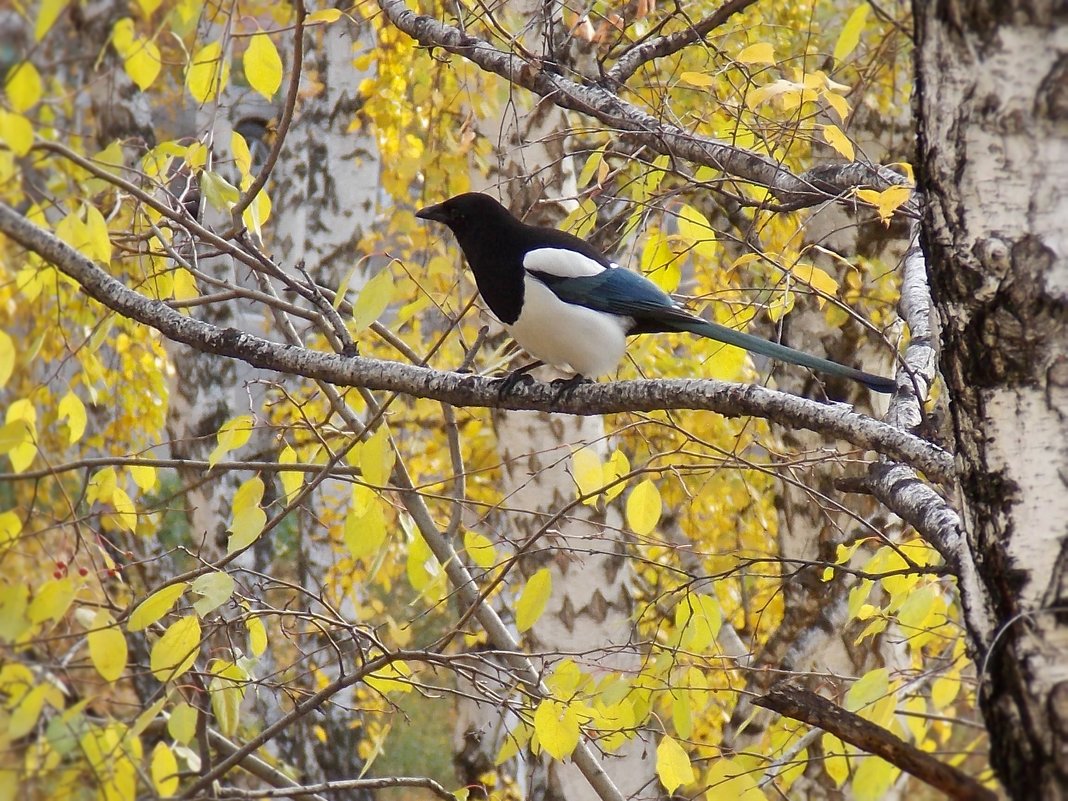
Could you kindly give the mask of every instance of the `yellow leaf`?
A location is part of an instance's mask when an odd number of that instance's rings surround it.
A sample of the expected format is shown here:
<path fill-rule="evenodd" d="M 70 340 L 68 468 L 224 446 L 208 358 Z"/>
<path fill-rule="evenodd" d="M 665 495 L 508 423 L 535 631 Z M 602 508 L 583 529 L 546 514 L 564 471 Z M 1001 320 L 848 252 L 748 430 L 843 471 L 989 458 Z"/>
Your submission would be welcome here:
<path fill-rule="evenodd" d="M 645 536 L 652 532 L 659 521 L 662 510 L 661 498 L 658 489 L 650 479 L 645 479 L 635 487 L 628 497 L 626 504 L 626 516 L 629 527 L 639 536 Z"/>
<path fill-rule="evenodd" d="M 40 623 L 47 620 L 57 620 L 65 614 L 74 598 L 76 590 L 72 581 L 68 576 L 57 579 L 53 578 L 44 583 L 37 592 L 27 611 L 27 616 L 31 623 Z"/>
<path fill-rule="evenodd" d="M 9 69 L 5 89 L 11 109 L 16 112 L 23 112 L 36 105 L 42 95 L 42 84 L 40 76 L 35 66 L 30 61 L 25 61 Z"/>
<path fill-rule="evenodd" d="M 8 719 L 5 734 L 10 740 L 17 740 L 32 731 L 40 716 L 46 699 L 47 685 L 39 684 L 23 696 Z"/>
<path fill-rule="evenodd" d="M 95 206 L 85 205 L 86 217 L 86 231 L 88 239 L 86 253 L 93 258 L 105 264 L 109 264 L 112 253 L 112 248 L 107 224 L 101 213 Z"/>
<path fill-rule="evenodd" d="M 556 698 L 567 699 L 574 695 L 584 680 L 584 676 L 576 663 L 570 659 L 563 659 L 556 665 L 551 676 L 546 681 L 546 685 Z"/>
<path fill-rule="evenodd" d="M 149 465 L 135 465 L 127 468 L 136 485 L 144 492 L 150 492 L 156 485 L 157 476 L 155 468 Z"/>
<path fill-rule="evenodd" d="M 257 506 L 252 506 L 235 512 L 230 528 L 231 535 L 227 543 L 227 553 L 230 554 L 248 547 L 258 539 L 267 521 L 265 512 Z"/>
<path fill-rule="evenodd" d="M 534 715 L 534 727 L 541 747 L 555 759 L 561 760 L 569 756 L 578 744 L 581 732 L 578 716 L 572 706 L 552 699 L 545 699 L 538 705 Z"/>
<path fill-rule="evenodd" d="M 246 619 L 246 628 L 248 632 L 249 650 L 255 656 L 260 656 L 265 652 L 268 642 L 265 626 L 260 618 L 251 616 Z"/>
<path fill-rule="evenodd" d="M 198 713 L 197 709 L 182 701 L 171 710 L 167 725 L 168 733 L 178 742 L 184 744 L 191 742 L 196 732 L 196 726 Z"/>
<path fill-rule="evenodd" d="M 174 273 L 174 298 L 177 300 L 187 300 L 195 298 L 199 296 L 199 289 L 198 289 L 195 276 L 184 268 L 178 267 Z"/>
<path fill-rule="evenodd" d="M 161 4 L 163 0 L 137 0 L 137 3 L 146 19 L 152 16 L 152 15 Z"/>
<path fill-rule="evenodd" d="M 368 685 L 382 693 L 393 691 L 406 693 L 412 691 L 412 684 L 411 680 L 412 672 L 407 663 L 398 660 L 390 663 L 366 677 L 365 681 Z"/>
<path fill-rule="evenodd" d="M 661 782 L 671 795 L 677 788 L 694 782 L 696 778 L 688 755 L 678 742 L 669 736 L 664 736 L 657 747 L 656 758 L 656 771 Z"/>
<path fill-rule="evenodd" d="M 715 80 L 711 75 L 704 73 L 703 72 L 684 72 L 679 76 L 681 81 L 690 85 L 702 88 L 708 88 L 714 86 Z"/>
<path fill-rule="evenodd" d="M 496 563 L 497 555 L 495 547 L 488 538 L 474 531 L 465 531 L 464 536 L 464 548 L 472 562 L 481 569 L 485 570 L 490 568 Z"/>
<path fill-rule="evenodd" d="M 285 496 L 286 503 L 290 503 L 303 486 L 304 474 L 300 471 L 290 471 L 286 470 L 279 473 Z M 292 465 L 297 463 L 296 453 L 291 446 L 286 445 L 279 454 L 278 463 L 282 465 Z"/>
<path fill-rule="evenodd" d="M 253 199 L 243 213 L 242 217 L 244 224 L 258 236 L 262 236 L 262 227 L 269 219 L 272 209 L 271 199 L 266 189 L 261 189 Z M 245 184 L 251 184 L 252 179 L 248 178 Z"/>
<path fill-rule="evenodd" d="M 10 336 L 4 331 L 0 331 L 0 387 L 5 386 L 13 371 L 16 357 L 16 351 L 14 342 Z"/>
<path fill-rule="evenodd" d="M 149 40 L 140 40 L 130 47 L 124 58 L 124 69 L 133 82 L 143 91 L 147 90 L 154 82 L 158 76 L 162 66 L 161 55 L 159 49 L 155 43 Z"/>
<path fill-rule="evenodd" d="M 211 671 L 214 675 L 209 685 L 213 713 L 221 731 L 227 736 L 231 736 L 236 732 L 239 718 L 239 709 L 245 693 L 246 683 L 249 677 L 245 670 L 232 662 L 216 660 L 212 663 Z"/>
<path fill-rule="evenodd" d="M 630 473 L 630 464 L 626 455 L 617 448 L 612 454 L 603 469 L 605 483 L 607 487 L 605 494 L 606 498 L 609 502 L 622 493 L 626 485 L 626 481 L 620 480 Z"/>
<path fill-rule="evenodd" d="M 0 141 L 6 143 L 16 155 L 22 156 L 27 154 L 32 146 L 34 133 L 32 123 L 25 117 L 19 114 L 0 110 Z"/>
<path fill-rule="evenodd" d="M 744 48 L 741 52 L 736 55 L 734 60 L 744 64 L 770 64 L 775 63 L 774 51 L 773 46 L 769 43 L 757 43 Z"/>
<path fill-rule="evenodd" d="M 186 85 L 193 97 L 201 104 L 215 99 L 229 80 L 229 59 L 223 57 L 222 46 L 220 42 L 212 42 L 198 49 L 190 60 L 186 77 Z"/>
<path fill-rule="evenodd" d="M 602 463 L 600 458 L 592 448 L 586 447 L 575 451 L 572 455 L 572 475 L 580 495 L 586 496 L 597 492 L 604 484 L 604 479 Z M 585 503 L 595 505 L 597 501 L 596 494 L 586 498 Z"/>
<path fill-rule="evenodd" d="M 0 514 L 0 553 L 7 549 L 10 545 L 17 541 L 22 529 L 22 522 L 16 513 L 12 511 L 7 511 Z"/>
<path fill-rule="evenodd" d="M 170 747 L 164 742 L 158 742 L 153 751 L 150 768 L 152 780 L 158 794 L 162 797 L 169 797 L 174 795 L 179 786 L 178 766 L 176 758 Z"/>
<path fill-rule="evenodd" d="M 931 699 L 935 710 L 941 712 L 955 700 L 961 688 L 960 674 L 955 672 L 935 679 L 931 686 Z"/>
<path fill-rule="evenodd" d="M 767 801 L 767 797 L 758 784 L 760 773 L 755 774 L 740 759 L 722 758 L 713 763 L 705 779 L 709 789 L 709 797 L 717 799 L 730 799 L 734 801 Z"/>
<path fill-rule="evenodd" d="M 687 204 L 683 204 L 678 213 L 677 222 L 679 234 L 687 245 L 692 246 L 696 253 L 701 256 L 710 259 L 716 256 L 716 238 L 715 233 L 705 215 L 695 208 Z"/>
<path fill-rule="evenodd" d="M 699 653 L 705 651 L 717 637 L 722 624 L 722 615 L 718 601 L 713 597 L 698 593 L 688 594 L 684 601 L 679 603 L 676 608 L 676 627 L 682 635 L 680 645 L 687 650 Z"/>
<path fill-rule="evenodd" d="M 343 534 L 345 542 L 354 558 L 361 559 L 366 559 L 377 554 L 381 546 L 385 542 L 387 534 L 386 524 L 381 502 L 376 497 L 361 514 L 355 510 L 346 517 Z"/>
<path fill-rule="evenodd" d="M 242 447 L 249 441 L 254 427 L 252 415 L 243 415 L 232 419 L 221 426 L 217 436 L 217 445 L 209 456 L 209 467 L 213 466 L 232 450 Z"/>
<path fill-rule="evenodd" d="M 799 281 L 820 293 L 816 298 L 818 305 L 822 308 L 827 300 L 822 295 L 836 296 L 839 289 L 839 282 L 825 271 L 810 264 L 797 264 L 790 268 L 790 274 Z"/>
<path fill-rule="evenodd" d="M 272 40 L 267 34 L 261 32 L 252 36 L 244 54 L 243 65 L 246 78 L 251 86 L 268 100 L 272 99 L 281 84 L 283 73 L 282 61 Z"/>
<path fill-rule="evenodd" d="M 67 393 L 58 405 L 57 414 L 60 419 L 66 419 L 68 427 L 68 444 L 74 444 L 83 436 L 87 421 L 87 414 L 83 403 L 75 393 L 72 391 Z"/>
<path fill-rule="evenodd" d="M 395 459 L 395 455 L 389 439 L 389 432 L 387 426 L 383 423 L 362 446 L 360 457 L 360 466 L 363 477 L 368 483 L 377 486 L 388 486 Z"/>
<path fill-rule="evenodd" d="M 824 768 L 827 773 L 835 782 L 836 786 L 840 788 L 849 777 L 849 763 L 846 753 L 846 748 L 840 739 L 826 732 L 822 737 L 821 743 L 824 754 Z"/>
<path fill-rule="evenodd" d="M 342 14 L 341 9 L 332 8 L 315 11 L 308 15 L 305 21 L 307 25 L 322 23 L 331 23 L 336 21 L 341 18 Z"/>
<path fill-rule="evenodd" d="M 843 27 L 834 48 L 833 55 L 835 62 L 839 63 L 851 54 L 858 44 L 870 10 L 868 3 L 864 2 L 853 11 Z"/>
<path fill-rule="evenodd" d="M 648 237 L 641 253 L 640 264 L 641 271 L 664 291 L 670 293 L 677 289 L 681 278 L 681 270 L 678 256 L 674 253 L 667 239 L 660 231 L 656 230 L 649 233 Z"/>
<path fill-rule="evenodd" d="M 879 757 L 870 756 L 860 761 L 854 773 L 852 783 L 852 798 L 858 801 L 880 801 L 885 798 L 902 771 Z"/>
<path fill-rule="evenodd" d="M 850 106 L 846 98 L 832 92 L 823 92 L 822 96 L 836 113 L 839 117 L 840 121 L 845 122 L 850 112 Z"/>
<path fill-rule="evenodd" d="M 34 32 L 34 42 L 40 42 L 51 28 L 60 15 L 65 9 L 70 0 L 42 0 L 35 23 Z"/>
<path fill-rule="evenodd" d="M 855 157 L 855 152 L 853 144 L 843 132 L 834 124 L 822 125 L 822 132 L 825 139 L 832 148 L 849 161 L 853 161 Z"/>
<path fill-rule="evenodd" d="M 602 162 L 605 149 L 604 146 L 594 151 L 587 159 L 578 179 L 578 187 L 586 187 L 596 173 Z"/>
<path fill-rule="evenodd" d="M 150 668 L 156 679 L 162 682 L 178 678 L 191 668 L 200 652 L 201 627 L 196 615 L 189 615 L 172 624 L 152 647 L 150 655 Z"/>
<path fill-rule="evenodd" d="M 552 591 L 552 578 L 548 568 L 541 568 L 530 577 L 526 584 L 516 605 L 516 627 L 520 633 L 525 632 L 533 626 L 544 612 Z"/>
<path fill-rule="evenodd" d="M 127 661 L 127 644 L 125 638 L 108 613 L 102 609 L 96 614 L 87 637 L 89 653 L 94 666 L 102 678 L 109 682 L 115 682 L 123 675 Z"/>
<path fill-rule="evenodd" d="M 132 533 L 136 530 L 137 518 L 136 508 L 132 500 L 126 492 L 122 488 L 116 487 L 112 493 L 111 502 L 116 512 L 115 518 L 120 527 Z"/>
<path fill-rule="evenodd" d="M 134 609 L 127 621 L 126 627 L 128 631 L 133 632 L 143 630 L 163 617 L 184 593 L 188 586 L 184 581 L 163 588 L 151 594 Z"/>
<path fill-rule="evenodd" d="M 383 269 L 367 282 L 361 290 L 353 306 L 354 333 L 360 333 L 380 317 L 392 301 L 394 294 L 394 284 L 391 272 L 388 267 Z"/>
<path fill-rule="evenodd" d="M 859 199 L 876 207 L 882 222 L 888 225 L 895 211 L 909 199 L 911 192 L 910 187 L 898 185 L 889 188 L 881 192 L 875 190 L 861 189 L 857 190 L 856 194 Z"/>

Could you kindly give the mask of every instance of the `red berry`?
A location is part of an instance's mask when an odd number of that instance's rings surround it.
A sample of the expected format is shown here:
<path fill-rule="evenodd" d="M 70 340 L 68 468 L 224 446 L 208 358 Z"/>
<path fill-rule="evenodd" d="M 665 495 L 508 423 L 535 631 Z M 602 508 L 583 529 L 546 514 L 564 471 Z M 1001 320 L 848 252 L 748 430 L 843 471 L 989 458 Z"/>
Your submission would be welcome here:
<path fill-rule="evenodd" d="M 60 559 L 55 562 L 56 567 L 60 570 L 66 569 L 67 565 L 65 560 Z"/>
<path fill-rule="evenodd" d="M 61 579 L 64 575 L 62 571 L 58 569 L 53 572 L 53 578 L 57 579 Z"/>
<path fill-rule="evenodd" d="M 79 575 L 83 577 L 87 576 L 89 572 L 88 568 L 84 567 L 86 566 L 81 566 L 78 571 Z"/>

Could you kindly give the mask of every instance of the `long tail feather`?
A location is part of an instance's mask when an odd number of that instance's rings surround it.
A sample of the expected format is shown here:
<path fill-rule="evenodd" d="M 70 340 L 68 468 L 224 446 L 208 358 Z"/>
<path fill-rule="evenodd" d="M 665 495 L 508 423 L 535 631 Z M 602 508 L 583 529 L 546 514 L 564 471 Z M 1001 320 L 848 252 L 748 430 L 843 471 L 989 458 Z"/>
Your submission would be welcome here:
<path fill-rule="evenodd" d="M 872 374 L 825 359 L 718 324 L 695 318 L 688 319 L 680 319 L 672 321 L 678 329 L 739 347 L 780 361 L 801 365 L 820 372 L 844 377 L 858 382 L 879 393 L 892 393 L 896 387 L 893 379 Z"/>

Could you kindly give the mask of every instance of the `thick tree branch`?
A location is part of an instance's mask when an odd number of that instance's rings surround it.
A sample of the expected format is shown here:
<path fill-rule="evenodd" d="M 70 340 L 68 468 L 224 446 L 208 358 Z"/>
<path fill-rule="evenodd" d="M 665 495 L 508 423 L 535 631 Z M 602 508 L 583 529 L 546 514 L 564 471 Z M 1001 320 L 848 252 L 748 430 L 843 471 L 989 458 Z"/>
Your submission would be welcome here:
<path fill-rule="evenodd" d="M 638 44 L 626 50 L 617 60 L 614 66 L 606 72 L 605 77 L 610 83 L 616 85 L 625 83 L 641 66 L 654 59 L 669 55 L 701 40 L 712 31 L 720 26 L 733 15 L 740 12 L 754 4 L 757 0 L 729 0 L 712 14 L 688 28 Z"/>
<path fill-rule="evenodd" d="M 763 155 L 692 134 L 679 127 L 662 121 L 602 86 L 576 83 L 551 70 L 552 66 L 497 49 L 487 42 L 429 16 L 415 13 L 401 0 L 376 0 L 391 23 L 425 47 L 438 47 L 464 57 L 479 66 L 564 108 L 584 113 L 619 131 L 656 152 L 720 170 L 730 176 L 767 187 L 780 202 L 798 207 L 824 202 L 830 197 L 846 196 L 857 186 L 870 185 L 880 189 L 907 182 L 903 177 L 888 169 L 856 162 L 822 167 L 811 175 L 797 176 L 778 163 Z"/>
<path fill-rule="evenodd" d="M 907 743 L 891 732 L 845 709 L 814 693 L 780 683 L 764 696 L 754 699 L 753 703 L 828 732 L 870 754 L 878 756 L 958 801 L 997 801 L 997 795 L 970 776 Z"/>
<path fill-rule="evenodd" d="M 521 388 L 501 400 L 495 380 L 362 357 L 345 357 L 272 342 L 233 328 L 222 329 L 183 315 L 166 305 L 131 290 L 74 249 L 4 204 L 0 204 L 0 231 L 70 276 L 92 297 L 117 313 L 160 331 L 164 336 L 202 351 L 243 360 L 255 367 L 326 381 L 338 385 L 399 392 L 458 405 L 546 411 L 582 415 L 670 409 L 712 410 L 729 417 L 756 416 L 822 433 L 903 462 L 942 482 L 953 475 L 952 457 L 946 452 L 915 436 L 853 411 L 848 405 L 819 403 L 756 386 L 697 380 L 628 381 L 581 386 L 559 402 L 553 389 L 542 384 Z"/>

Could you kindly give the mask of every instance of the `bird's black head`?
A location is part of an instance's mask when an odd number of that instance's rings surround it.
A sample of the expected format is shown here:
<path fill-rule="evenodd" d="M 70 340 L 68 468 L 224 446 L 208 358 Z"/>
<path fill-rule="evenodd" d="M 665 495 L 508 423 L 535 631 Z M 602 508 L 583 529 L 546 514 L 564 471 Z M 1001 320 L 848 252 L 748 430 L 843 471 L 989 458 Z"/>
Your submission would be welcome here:
<path fill-rule="evenodd" d="M 416 217 L 444 223 L 459 237 L 474 228 L 490 225 L 499 225 L 517 222 L 510 212 L 496 200 L 485 194 L 473 192 L 455 196 L 441 203 L 423 208 L 416 212 Z"/>

